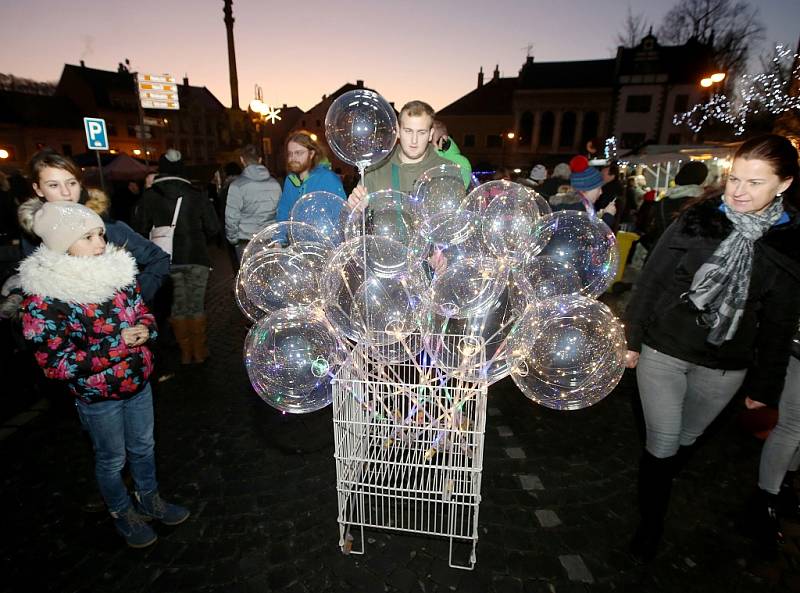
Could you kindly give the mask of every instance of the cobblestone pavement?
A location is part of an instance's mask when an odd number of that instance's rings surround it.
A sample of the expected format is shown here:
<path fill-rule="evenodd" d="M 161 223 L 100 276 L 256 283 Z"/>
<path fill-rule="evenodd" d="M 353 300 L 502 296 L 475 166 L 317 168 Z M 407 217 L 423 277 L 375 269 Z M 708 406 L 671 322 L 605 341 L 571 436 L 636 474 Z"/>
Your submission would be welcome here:
<path fill-rule="evenodd" d="M 367 592 L 436 592 L 719 591 L 752 592 L 800 590 L 800 526 L 789 525 L 790 538 L 778 560 L 762 560 L 735 528 L 736 518 L 754 483 L 761 442 L 737 429 L 737 407 L 726 410 L 676 485 L 664 543 L 657 559 L 647 566 L 636 565 L 624 551 L 635 524 L 635 474 L 641 443 L 634 377 L 627 375 L 610 396 L 591 409 L 568 413 L 551 411 L 532 404 L 506 379 L 490 389 L 476 567 L 472 572 L 448 568 L 446 540 L 368 529 L 364 556 L 343 555 L 338 548 L 337 499 L 330 409 L 306 416 L 282 416 L 259 400 L 249 387 L 240 352 L 247 328 L 232 299 L 230 265 L 217 250 L 209 294 L 211 358 L 205 365 L 181 368 L 170 349 L 158 353 L 161 381 L 156 383 L 157 455 L 162 494 L 192 508 L 190 521 L 173 528 L 158 526 L 159 542 L 139 552 L 125 547 L 105 513 L 85 514 L 80 506 L 94 490 L 90 451 L 70 402 L 54 398 L 23 425 L 0 440 L 2 463 L 2 591 L 49 592 Z"/>

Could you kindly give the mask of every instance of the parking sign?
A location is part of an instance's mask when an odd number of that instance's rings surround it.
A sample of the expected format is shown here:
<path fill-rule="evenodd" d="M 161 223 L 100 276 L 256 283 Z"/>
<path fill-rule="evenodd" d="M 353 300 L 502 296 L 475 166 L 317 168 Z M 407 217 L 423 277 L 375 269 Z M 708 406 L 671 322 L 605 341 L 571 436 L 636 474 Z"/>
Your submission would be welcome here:
<path fill-rule="evenodd" d="M 100 118 L 83 117 L 88 149 L 94 150 L 109 150 L 108 138 L 105 120 Z"/>

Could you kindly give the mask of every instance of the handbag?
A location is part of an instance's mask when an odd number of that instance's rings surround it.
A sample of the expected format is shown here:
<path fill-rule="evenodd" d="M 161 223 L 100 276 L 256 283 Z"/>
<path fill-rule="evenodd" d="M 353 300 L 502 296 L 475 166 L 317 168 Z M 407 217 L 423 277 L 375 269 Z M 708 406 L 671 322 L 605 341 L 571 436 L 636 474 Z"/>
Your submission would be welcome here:
<path fill-rule="evenodd" d="M 170 255 L 170 261 L 172 260 L 173 248 L 173 237 L 183 197 L 181 195 L 177 200 L 171 224 L 167 226 L 153 226 L 150 231 L 149 235 L 149 239 L 163 250 Z"/>

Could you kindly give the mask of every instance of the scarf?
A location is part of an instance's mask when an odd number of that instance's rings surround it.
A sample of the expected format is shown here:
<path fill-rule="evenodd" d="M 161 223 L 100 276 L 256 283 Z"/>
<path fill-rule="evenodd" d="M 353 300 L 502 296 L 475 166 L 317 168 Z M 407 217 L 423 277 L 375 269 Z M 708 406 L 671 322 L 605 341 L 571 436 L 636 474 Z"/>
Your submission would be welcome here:
<path fill-rule="evenodd" d="M 687 298 L 699 310 L 698 323 L 702 326 L 711 328 L 706 341 L 716 346 L 733 338 L 743 315 L 748 294 L 753 261 L 754 243 L 779 220 L 783 213 L 782 198 L 777 196 L 763 212 L 756 214 L 737 212 L 724 205 L 724 213 L 733 225 L 733 231 L 722 242 L 708 261 L 701 265 L 695 274 Z"/>

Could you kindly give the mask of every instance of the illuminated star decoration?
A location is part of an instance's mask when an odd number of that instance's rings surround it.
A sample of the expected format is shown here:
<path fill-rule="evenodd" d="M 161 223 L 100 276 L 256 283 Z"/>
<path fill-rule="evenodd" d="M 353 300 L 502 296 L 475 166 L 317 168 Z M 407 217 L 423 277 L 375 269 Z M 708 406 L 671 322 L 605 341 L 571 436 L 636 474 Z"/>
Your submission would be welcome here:
<path fill-rule="evenodd" d="M 677 126 L 685 124 L 696 134 L 709 119 L 716 119 L 734 128 L 734 134 L 738 136 L 744 133 L 749 116 L 765 111 L 776 116 L 793 109 L 800 109 L 800 96 L 792 96 L 791 89 L 793 81 L 800 80 L 800 57 L 782 45 L 777 45 L 769 71 L 754 75 L 746 74 L 739 78 L 737 85 L 739 96 L 732 100 L 720 93 L 715 93 L 704 103 L 697 104 L 689 111 L 674 115 L 673 124 Z M 788 80 L 783 80 L 780 75 L 781 65 L 791 55 L 793 60 L 793 67 Z"/>
<path fill-rule="evenodd" d="M 273 125 L 277 120 L 281 120 L 281 116 L 279 114 L 281 110 L 280 108 L 275 108 L 268 105 L 263 113 L 265 120 L 270 121 Z"/>

